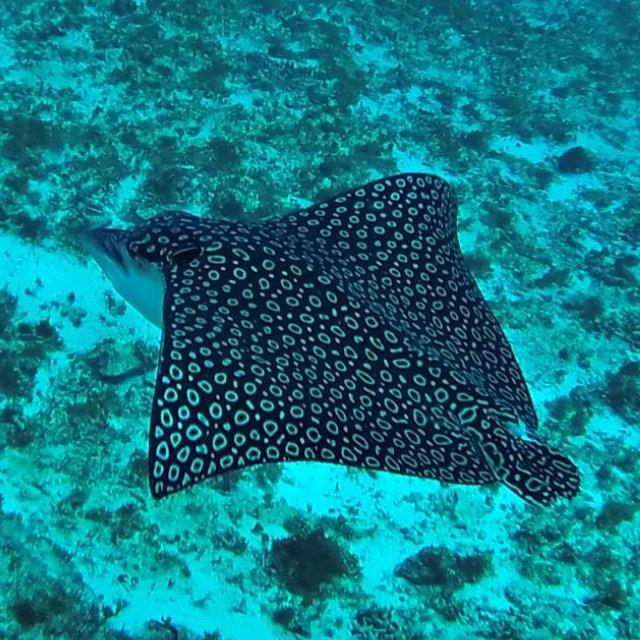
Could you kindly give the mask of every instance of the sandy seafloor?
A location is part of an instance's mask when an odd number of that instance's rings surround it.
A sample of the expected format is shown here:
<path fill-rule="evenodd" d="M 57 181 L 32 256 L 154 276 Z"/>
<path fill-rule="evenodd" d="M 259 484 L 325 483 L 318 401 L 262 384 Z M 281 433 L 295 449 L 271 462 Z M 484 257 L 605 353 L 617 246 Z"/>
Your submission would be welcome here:
<path fill-rule="evenodd" d="M 640 253 L 640 5 L 633 0 L 594 2 L 385 1 L 343 2 L 109 0 L 104 2 L 7 0 L 0 13 L 0 638 L 274 639 L 299 637 L 368 640 L 467 638 L 518 640 L 640 638 Z M 460 197 L 460 242 L 482 290 L 509 336 L 530 386 L 544 438 L 577 461 L 584 476 L 579 498 L 547 509 L 526 505 L 505 489 L 443 486 L 436 482 L 308 464 L 256 468 L 210 481 L 156 504 L 148 494 L 146 465 L 147 427 L 159 333 L 118 298 L 78 243 L 78 231 L 101 224 L 126 225 L 171 207 L 239 220 L 273 217 L 381 175 L 413 170 L 434 171 L 450 180 Z"/>

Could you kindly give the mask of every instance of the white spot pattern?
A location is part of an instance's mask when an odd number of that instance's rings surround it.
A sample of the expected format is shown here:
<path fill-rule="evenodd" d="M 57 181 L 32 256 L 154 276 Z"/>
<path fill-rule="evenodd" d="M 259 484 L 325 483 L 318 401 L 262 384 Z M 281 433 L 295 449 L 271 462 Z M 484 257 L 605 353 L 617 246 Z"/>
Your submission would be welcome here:
<path fill-rule="evenodd" d="M 573 463 L 535 438 L 536 417 L 524 379 L 508 342 L 462 259 L 456 236 L 456 203 L 450 186 L 438 177 L 420 174 L 404 174 L 375 181 L 329 201 L 258 226 L 200 219 L 181 212 L 167 212 L 130 231 L 127 246 L 133 256 L 160 264 L 165 280 L 163 344 L 152 411 L 150 437 L 150 480 L 153 496 L 161 497 L 223 471 L 271 461 L 318 460 L 438 479 L 449 482 L 481 484 L 501 481 L 525 499 L 544 504 L 578 493 L 580 479 Z M 519 439 L 508 430 L 509 423 L 525 422 L 531 439 Z"/>

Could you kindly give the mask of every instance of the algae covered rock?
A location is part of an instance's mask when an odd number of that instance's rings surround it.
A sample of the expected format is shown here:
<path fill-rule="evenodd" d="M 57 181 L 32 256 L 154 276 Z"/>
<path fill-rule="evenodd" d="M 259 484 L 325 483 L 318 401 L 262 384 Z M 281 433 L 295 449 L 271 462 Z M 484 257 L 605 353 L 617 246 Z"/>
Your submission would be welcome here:
<path fill-rule="evenodd" d="M 564 152 L 557 160 L 557 164 L 558 170 L 562 173 L 580 173 L 587 172 L 593 169 L 594 165 L 593 159 L 585 149 L 581 146 L 575 146 Z"/>
<path fill-rule="evenodd" d="M 618 371 L 608 377 L 606 389 L 606 398 L 610 408 L 626 420 L 630 422 L 637 422 L 640 415 L 640 362 L 636 361 L 629 361 L 621 366 Z"/>
<path fill-rule="evenodd" d="M 337 578 L 352 575 L 357 572 L 356 560 L 333 539 L 326 536 L 322 529 L 317 529 L 312 532 L 275 540 L 271 551 L 270 564 L 280 582 L 291 592 L 310 599 L 317 595 L 323 585 Z"/>
<path fill-rule="evenodd" d="M 492 568 L 492 554 L 477 553 L 479 554 L 463 555 L 454 553 L 443 546 L 437 547 L 425 547 L 396 566 L 394 573 L 415 585 L 437 587 L 450 591 L 457 590 L 468 584 L 474 583 L 482 579 Z"/>

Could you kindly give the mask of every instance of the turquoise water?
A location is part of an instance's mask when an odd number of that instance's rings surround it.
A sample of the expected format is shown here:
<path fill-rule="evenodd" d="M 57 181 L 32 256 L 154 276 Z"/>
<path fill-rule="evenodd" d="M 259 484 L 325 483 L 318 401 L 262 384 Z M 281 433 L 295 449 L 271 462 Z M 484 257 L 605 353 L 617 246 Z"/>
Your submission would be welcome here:
<path fill-rule="evenodd" d="M 63 1 L 4 3 L 0 9 L 0 540 L 0 638 L 276 639 L 301 637 L 370 640 L 484 638 L 529 640 L 640 637 L 639 565 L 640 265 L 640 131 L 640 20 L 638 3 L 482 2 L 199 2 L 177 3 L 125 0 L 91 3 Z M 86 252 L 80 233 L 105 224 L 127 228 L 172 207 L 238 223 L 272 219 L 381 176 L 410 171 L 436 173 L 451 182 L 460 202 L 458 229 L 462 252 L 517 355 L 540 419 L 541 437 L 575 461 L 583 476 L 580 496 L 545 508 L 527 504 L 502 486 L 465 486 L 317 463 L 265 465 L 225 474 L 158 502 L 149 496 L 146 443 L 160 332 L 123 301 Z"/>

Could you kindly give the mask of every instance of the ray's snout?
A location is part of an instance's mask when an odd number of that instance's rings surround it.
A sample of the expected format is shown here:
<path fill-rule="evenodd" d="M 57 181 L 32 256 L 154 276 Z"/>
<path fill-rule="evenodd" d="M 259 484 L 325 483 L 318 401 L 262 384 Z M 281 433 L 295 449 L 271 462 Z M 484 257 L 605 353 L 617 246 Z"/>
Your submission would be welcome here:
<path fill-rule="evenodd" d="M 103 227 L 99 228 L 91 229 L 85 232 L 82 239 L 89 252 L 96 261 L 102 265 L 104 260 L 108 259 L 123 269 L 127 269 L 123 257 L 124 245 L 126 232 L 120 230 Z"/>
<path fill-rule="evenodd" d="M 83 234 L 83 241 L 87 251 L 100 267 L 118 293 L 147 319 L 158 327 L 162 326 L 162 308 L 164 296 L 161 270 L 158 265 L 146 260 L 139 259 L 131 253 L 129 246 L 132 236 L 131 231 L 103 227 L 89 230 Z"/>

